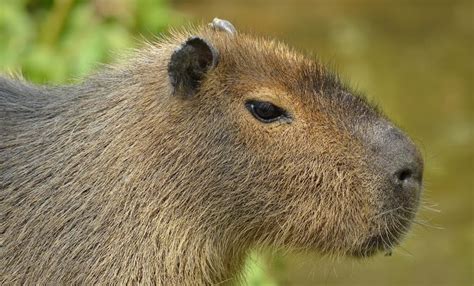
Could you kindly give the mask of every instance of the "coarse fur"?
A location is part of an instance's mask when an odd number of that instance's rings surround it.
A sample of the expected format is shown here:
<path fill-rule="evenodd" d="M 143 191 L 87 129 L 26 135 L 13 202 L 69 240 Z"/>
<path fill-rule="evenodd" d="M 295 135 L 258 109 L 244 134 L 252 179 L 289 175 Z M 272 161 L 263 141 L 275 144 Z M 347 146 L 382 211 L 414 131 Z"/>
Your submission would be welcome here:
<path fill-rule="evenodd" d="M 395 127 L 361 96 L 356 95 L 321 64 L 306 58 L 280 43 L 243 34 L 231 35 L 204 26 L 175 33 L 141 49 L 125 63 L 106 68 L 78 84 L 56 87 L 34 86 L 18 80 L 0 78 L 0 284 L 86 284 L 207 285 L 233 281 L 240 271 L 247 252 L 254 247 L 272 247 L 314 250 L 323 253 L 364 256 L 392 248 L 408 228 L 418 205 L 418 195 L 395 196 L 387 186 L 383 170 L 374 158 L 376 142 L 373 135 Z M 168 76 L 169 61 L 174 51 L 188 39 L 196 36 L 205 39 L 219 52 L 218 64 L 206 74 L 195 94 L 189 97 L 176 94 Z M 294 120 L 290 123 L 262 124 L 250 114 L 243 103 L 250 99 L 270 101 L 287 110 Z"/>

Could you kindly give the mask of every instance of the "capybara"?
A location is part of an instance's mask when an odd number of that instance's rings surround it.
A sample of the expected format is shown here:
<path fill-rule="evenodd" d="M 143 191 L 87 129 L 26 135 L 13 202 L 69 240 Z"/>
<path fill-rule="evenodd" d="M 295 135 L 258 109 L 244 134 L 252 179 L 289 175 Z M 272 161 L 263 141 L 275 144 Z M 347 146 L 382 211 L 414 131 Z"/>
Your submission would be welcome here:
<path fill-rule="evenodd" d="M 101 70 L 79 83 L 62 86 L 39 86 L 5 76 L 0 78 L 0 163 L 1 233 L 0 284 L 38 284 L 42 285 L 79 284 L 208 285 L 236 282 L 248 251 L 257 248 L 307 250 L 323 254 L 365 257 L 381 251 L 388 252 L 397 244 L 409 228 L 418 207 L 422 184 L 423 163 L 420 153 L 412 141 L 381 112 L 321 63 L 304 56 L 281 43 L 238 32 L 228 21 L 215 19 L 210 25 L 185 29 L 148 44 L 123 61 Z"/>

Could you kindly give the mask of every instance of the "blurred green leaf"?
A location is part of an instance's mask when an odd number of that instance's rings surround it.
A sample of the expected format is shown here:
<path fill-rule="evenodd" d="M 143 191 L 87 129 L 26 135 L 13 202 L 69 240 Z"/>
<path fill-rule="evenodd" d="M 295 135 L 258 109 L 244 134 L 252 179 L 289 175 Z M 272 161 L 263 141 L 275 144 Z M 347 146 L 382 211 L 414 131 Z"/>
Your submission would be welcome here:
<path fill-rule="evenodd" d="M 70 0 L 66 1 L 58 0 L 1 0 L 0 6 L 0 66 L 5 70 L 17 73 L 22 73 L 27 79 L 38 82 L 60 83 L 83 76 L 89 73 L 101 63 L 108 63 L 114 54 L 134 47 L 139 34 L 145 35 L 156 34 L 165 29 L 171 20 L 177 17 L 169 7 L 166 0 L 140 0 L 136 1 L 126 0 Z"/>
<path fill-rule="evenodd" d="M 278 286 L 277 282 L 270 276 L 269 276 L 266 268 L 266 264 L 262 256 L 258 255 L 254 253 L 249 256 L 246 263 L 245 270 L 245 285 L 252 286 Z"/>

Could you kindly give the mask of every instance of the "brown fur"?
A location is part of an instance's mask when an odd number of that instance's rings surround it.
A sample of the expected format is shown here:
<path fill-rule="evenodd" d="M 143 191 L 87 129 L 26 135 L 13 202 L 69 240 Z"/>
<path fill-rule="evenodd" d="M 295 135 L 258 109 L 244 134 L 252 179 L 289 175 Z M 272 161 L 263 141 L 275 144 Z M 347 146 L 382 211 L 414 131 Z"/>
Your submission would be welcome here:
<path fill-rule="evenodd" d="M 204 28 L 180 32 L 147 46 L 124 64 L 108 68 L 76 85 L 57 87 L 40 87 L 0 77 L 0 171 L 1 225 L 0 284 L 81 284 L 208 285 L 236 279 L 246 254 L 253 247 L 269 247 L 315 250 L 325 253 L 368 255 L 377 250 L 391 248 L 408 228 L 419 197 L 403 198 L 404 211 L 383 215 L 384 211 L 398 203 L 386 194 L 380 170 L 373 166 L 373 151 L 369 147 L 367 134 L 373 134 L 380 125 L 392 125 L 361 97 L 356 95 L 320 64 L 307 59 L 282 44 L 241 34 L 234 36 Z M 208 40 L 219 52 L 219 64 L 208 73 L 197 94 L 190 99 L 173 95 L 167 73 L 167 67 L 171 52 L 193 34 Z M 291 124 L 265 125 L 256 121 L 243 105 L 246 99 L 269 100 L 291 111 L 295 119 Z M 385 243 L 374 248 L 370 239 L 378 234 Z"/>

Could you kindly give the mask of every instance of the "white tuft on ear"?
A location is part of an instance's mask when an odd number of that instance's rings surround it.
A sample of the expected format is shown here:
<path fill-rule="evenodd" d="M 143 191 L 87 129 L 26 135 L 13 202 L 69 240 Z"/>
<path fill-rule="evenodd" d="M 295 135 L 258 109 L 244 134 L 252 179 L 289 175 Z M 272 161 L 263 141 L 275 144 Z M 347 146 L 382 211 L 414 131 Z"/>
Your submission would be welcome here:
<path fill-rule="evenodd" d="M 217 31 L 222 31 L 230 34 L 233 35 L 237 34 L 237 31 L 233 25 L 233 24 L 226 20 L 221 19 L 217 18 L 214 18 L 213 20 L 209 25 L 211 28 Z"/>

